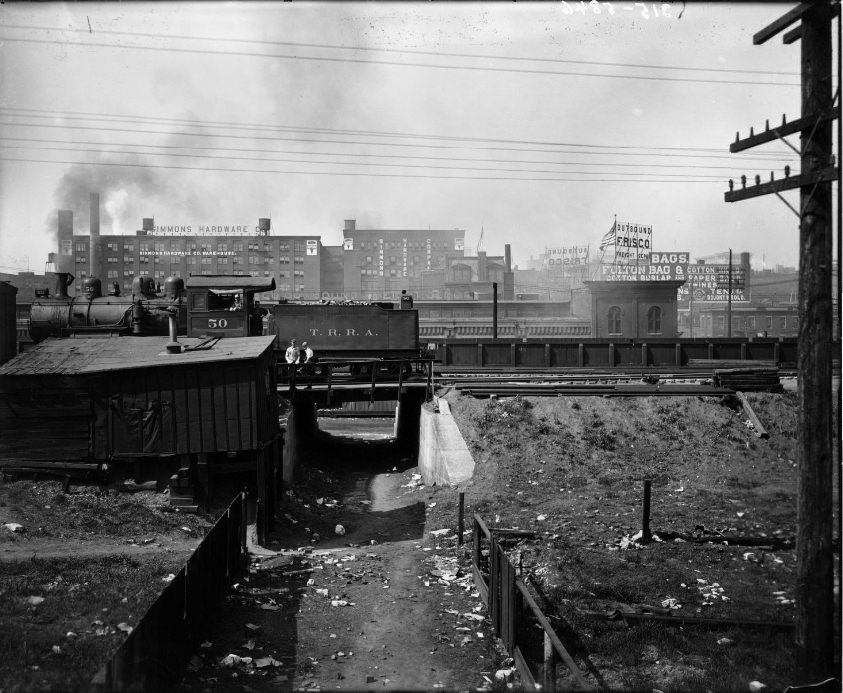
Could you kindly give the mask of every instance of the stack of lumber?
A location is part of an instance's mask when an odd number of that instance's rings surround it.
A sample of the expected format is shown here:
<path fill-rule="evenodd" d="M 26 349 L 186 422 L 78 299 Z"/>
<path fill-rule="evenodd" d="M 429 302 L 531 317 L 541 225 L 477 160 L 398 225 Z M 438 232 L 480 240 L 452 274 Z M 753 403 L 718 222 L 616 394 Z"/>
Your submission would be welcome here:
<path fill-rule="evenodd" d="M 783 392 L 783 387 L 780 381 L 777 368 L 746 367 L 744 368 L 726 368 L 714 370 L 714 384 L 722 387 L 744 392 L 751 391 Z"/>

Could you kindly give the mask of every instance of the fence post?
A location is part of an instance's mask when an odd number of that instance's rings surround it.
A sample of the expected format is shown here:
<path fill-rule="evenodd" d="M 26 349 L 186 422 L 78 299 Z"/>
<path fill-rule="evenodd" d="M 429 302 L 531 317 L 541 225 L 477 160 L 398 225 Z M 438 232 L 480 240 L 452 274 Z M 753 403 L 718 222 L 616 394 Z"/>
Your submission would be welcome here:
<path fill-rule="evenodd" d="M 555 651 L 548 633 L 544 630 L 543 635 L 543 676 L 542 689 L 551 693 L 555 693 L 555 683 L 556 679 L 555 672 L 557 659 Z"/>
<path fill-rule="evenodd" d="M 458 545 L 463 545 L 464 521 L 464 492 L 460 492 L 459 495 L 458 526 Z"/>
<path fill-rule="evenodd" d="M 642 543 L 648 543 L 652 537 L 650 529 L 651 480 L 647 479 L 644 482 L 644 495 L 642 519 Z"/>

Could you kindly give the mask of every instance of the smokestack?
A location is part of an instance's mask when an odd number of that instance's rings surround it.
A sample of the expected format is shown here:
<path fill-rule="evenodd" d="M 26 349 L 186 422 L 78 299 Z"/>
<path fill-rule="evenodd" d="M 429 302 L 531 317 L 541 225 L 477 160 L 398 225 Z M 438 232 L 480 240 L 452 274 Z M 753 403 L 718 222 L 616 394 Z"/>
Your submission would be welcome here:
<path fill-rule="evenodd" d="M 512 272 L 511 259 L 511 248 L 510 244 L 505 244 L 505 269 L 504 267 L 505 272 Z"/>
<path fill-rule="evenodd" d="M 100 277 L 102 274 L 98 265 L 99 257 L 100 214 L 100 199 L 98 193 L 90 193 L 89 197 L 90 201 L 90 228 L 89 251 L 89 276 Z"/>
<path fill-rule="evenodd" d="M 72 273 L 75 269 L 74 265 L 73 242 L 73 212 L 70 210 L 58 210 L 58 260 L 56 271 Z"/>

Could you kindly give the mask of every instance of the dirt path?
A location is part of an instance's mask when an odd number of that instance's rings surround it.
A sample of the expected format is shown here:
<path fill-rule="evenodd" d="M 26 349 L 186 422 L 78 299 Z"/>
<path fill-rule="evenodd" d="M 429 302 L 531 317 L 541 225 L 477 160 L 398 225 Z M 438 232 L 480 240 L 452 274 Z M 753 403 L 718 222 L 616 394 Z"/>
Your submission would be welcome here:
<path fill-rule="evenodd" d="M 482 688 L 493 680 L 497 658 L 478 595 L 471 579 L 463 547 L 458 549 L 455 532 L 426 532 L 426 513 L 429 492 L 414 477 L 414 466 L 399 471 L 400 460 L 378 449 L 377 436 L 369 436 L 373 460 L 349 466 L 341 477 L 343 490 L 336 522 L 343 525 L 347 534 L 322 539 L 311 549 L 298 549 L 289 537 L 280 539 L 282 552 L 254 557 L 252 574 L 225 603 L 205 646 L 193 659 L 180 690 L 203 690 L 211 682 L 242 690 L 378 689 L 383 690 Z M 230 655 L 248 659 L 230 667 L 220 664 Z M 352 451 L 358 461 L 368 448 L 358 441 Z"/>

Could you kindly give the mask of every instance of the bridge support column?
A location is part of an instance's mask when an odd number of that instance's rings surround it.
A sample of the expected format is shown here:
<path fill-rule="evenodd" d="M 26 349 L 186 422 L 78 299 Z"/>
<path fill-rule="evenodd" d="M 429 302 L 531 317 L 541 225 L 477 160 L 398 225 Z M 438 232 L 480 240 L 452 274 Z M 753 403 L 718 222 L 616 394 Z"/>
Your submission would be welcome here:
<path fill-rule="evenodd" d="M 422 405 L 425 397 L 425 392 L 414 389 L 406 391 L 399 395 L 398 404 L 396 409 L 395 430 L 395 436 L 400 447 L 407 450 L 412 450 L 418 447 L 420 418 Z"/>
<path fill-rule="evenodd" d="M 318 429 L 316 411 L 317 407 L 315 402 L 309 401 L 293 401 L 293 416 L 295 429 L 298 442 L 305 444 L 313 440 Z"/>

